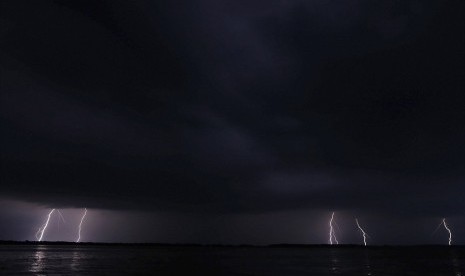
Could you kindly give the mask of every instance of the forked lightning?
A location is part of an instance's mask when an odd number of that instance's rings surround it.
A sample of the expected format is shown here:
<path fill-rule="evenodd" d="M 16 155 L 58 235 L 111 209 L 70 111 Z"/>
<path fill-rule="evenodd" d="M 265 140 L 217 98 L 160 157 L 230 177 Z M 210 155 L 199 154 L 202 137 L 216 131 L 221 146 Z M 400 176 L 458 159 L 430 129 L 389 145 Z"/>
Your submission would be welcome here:
<path fill-rule="evenodd" d="M 329 244 L 333 245 L 333 239 L 336 244 L 339 244 L 337 239 L 335 233 L 333 226 L 334 214 L 334 212 L 332 212 L 331 218 L 329 222 L 329 229 L 330 227 L 329 236 Z"/>
<path fill-rule="evenodd" d="M 364 245 L 367 246 L 366 239 L 367 234 L 366 233 L 361 227 L 359 223 L 357 218 L 355 218 L 356 223 L 359 230 L 362 232 Z"/>
<path fill-rule="evenodd" d="M 47 217 L 47 219 L 45 223 L 42 227 L 41 226 L 36 234 L 36 237 L 38 241 L 42 241 L 43 236 L 46 229 L 48 225 L 52 214 L 55 210 L 56 209 L 52 209 L 49 213 Z"/>
<path fill-rule="evenodd" d="M 87 209 L 85 207 L 85 210 L 81 218 L 80 223 L 78 229 L 78 237 L 76 241 L 76 242 L 80 242 L 81 236 L 81 231 L 83 222 L 85 217 L 87 213 Z"/>
<path fill-rule="evenodd" d="M 445 218 L 443 218 L 442 223 L 447 231 L 448 231 L 449 235 L 449 240 L 448 244 L 451 245 L 452 240 L 452 236 L 451 231 L 447 225 L 446 222 Z"/>

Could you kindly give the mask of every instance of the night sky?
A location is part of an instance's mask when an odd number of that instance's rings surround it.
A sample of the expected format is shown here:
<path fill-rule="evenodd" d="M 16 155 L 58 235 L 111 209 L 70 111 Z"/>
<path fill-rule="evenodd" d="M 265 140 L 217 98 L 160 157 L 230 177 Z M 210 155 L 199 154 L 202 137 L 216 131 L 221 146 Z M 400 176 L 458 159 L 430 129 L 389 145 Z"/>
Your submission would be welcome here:
<path fill-rule="evenodd" d="M 432 234 L 444 216 L 453 232 L 453 244 L 465 244 L 465 18 L 465 1 L 319 1 L 315 0 L 81 1 L 10 1 L 0 3 L 0 239 L 34 240 L 34 234 L 43 223 L 50 208 L 60 208 L 67 221 L 58 226 L 58 217 L 53 217 L 46 240 L 74 240 L 77 224 L 83 207 L 90 209 L 83 230 L 83 241 L 239 243 L 327 243 L 328 221 L 332 211 L 336 212 L 338 239 L 343 243 L 361 243 L 354 220 L 356 216 L 371 237 L 370 244 L 447 243 L 447 234 L 443 228 Z"/>

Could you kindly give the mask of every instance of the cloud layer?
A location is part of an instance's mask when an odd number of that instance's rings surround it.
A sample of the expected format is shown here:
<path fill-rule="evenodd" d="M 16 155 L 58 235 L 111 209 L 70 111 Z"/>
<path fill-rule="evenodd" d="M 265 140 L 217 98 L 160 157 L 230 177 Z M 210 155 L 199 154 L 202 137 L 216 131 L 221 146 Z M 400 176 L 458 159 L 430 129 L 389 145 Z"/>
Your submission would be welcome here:
<path fill-rule="evenodd" d="M 274 211 L 292 209 L 365 209 L 416 216 L 433 215 L 464 215 L 465 131 L 463 1 L 429 4 L 418 1 L 323 3 L 319 1 L 204 1 L 185 3 L 178 1 L 139 1 L 135 4 L 110 2 L 72 4 L 65 1 L 18 3 L 12 1 L 4 3 L 0 33 L 1 87 L 0 101 L 1 143 L 1 193 L 3 197 L 65 207 L 82 206 L 109 209 L 132 209 L 212 213 L 234 213 Z"/>

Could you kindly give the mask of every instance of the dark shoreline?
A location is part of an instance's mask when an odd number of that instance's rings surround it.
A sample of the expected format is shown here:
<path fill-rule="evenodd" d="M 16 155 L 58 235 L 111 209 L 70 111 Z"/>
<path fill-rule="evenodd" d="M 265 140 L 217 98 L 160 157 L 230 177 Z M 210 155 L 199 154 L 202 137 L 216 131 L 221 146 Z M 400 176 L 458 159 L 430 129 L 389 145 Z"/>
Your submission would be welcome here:
<path fill-rule="evenodd" d="M 88 246 L 136 246 L 159 247 L 216 247 L 239 248 L 422 248 L 426 247 L 449 248 L 465 248 L 465 245 L 451 245 L 453 246 L 445 245 L 430 244 L 418 245 L 371 245 L 367 246 L 352 244 L 331 245 L 323 244 L 275 244 L 263 245 L 241 244 L 236 245 L 228 244 L 208 244 L 186 243 L 117 243 L 95 242 L 78 242 L 80 243 L 61 241 L 24 241 L 0 240 L 0 245 L 47 245 Z"/>

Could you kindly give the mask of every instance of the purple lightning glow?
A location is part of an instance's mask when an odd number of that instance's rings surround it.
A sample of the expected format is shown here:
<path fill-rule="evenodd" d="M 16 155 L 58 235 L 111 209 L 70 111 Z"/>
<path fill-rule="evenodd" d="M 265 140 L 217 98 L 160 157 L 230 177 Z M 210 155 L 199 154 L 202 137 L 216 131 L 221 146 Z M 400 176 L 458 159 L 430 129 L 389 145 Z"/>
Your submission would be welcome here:
<path fill-rule="evenodd" d="M 81 218 L 78 230 L 78 237 L 76 241 L 76 242 L 80 242 L 81 236 L 81 234 L 82 224 L 87 213 L 87 210 L 86 207 L 83 215 Z"/>
<path fill-rule="evenodd" d="M 52 209 L 49 213 L 47 217 L 47 219 L 45 223 L 42 227 L 41 226 L 36 234 L 36 237 L 39 242 L 42 241 L 43 236 L 46 229 L 48 225 L 52 214 L 55 210 L 56 209 Z"/>
<path fill-rule="evenodd" d="M 64 217 L 60 211 L 60 210 L 57 209 L 57 213 L 58 213 L 60 217 L 64 224 L 65 223 L 67 222 L 65 220 Z"/>
<path fill-rule="evenodd" d="M 358 228 L 362 233 L 363 237 L 364 246 L 367 246 L 366 239 L 367 234 L 366 233 L 361 227 L 359 223 L 357 218 L 355 218 L 356 223 Z"/>
<path fill-rule="evenodd" d="M 441 224 L 443 224 L 446 230 L 448 231 L 449 235 L 449 241 L 448 243 L 450 247 L 452 240 L 452 236 L 451 231 L 448 227 L 446 223 L 446 221 L 444 217 Z"/>
<path fill-rule="evenodd" d="M 39 240 L 42 227 L 39 227 L 39 228 L 35 235 L 37 241 L 38 240 Z"/>
<path fill-rule="evenodd" d="M 65 222 L 66 224 L 64 217 L 60 211 L 61 210 L 57 209 L 56 210 L 59 216 L 65 225 Z M 60 219 L 58 219 L 57 222 L 58 222 L 57 227 L 58 225 L 58 232 L 60 228 Z"/>
<path fill-rule="evenodd" d="M 329 232 L 329 244 L 333 245 L 333 239 L 336 244 L 339 244 L 337 239 L 335 233 L 333 226 L 334 214 L 336 213 L 332 212 L 331 218 L 329 222 L 330 231 Z"/>

